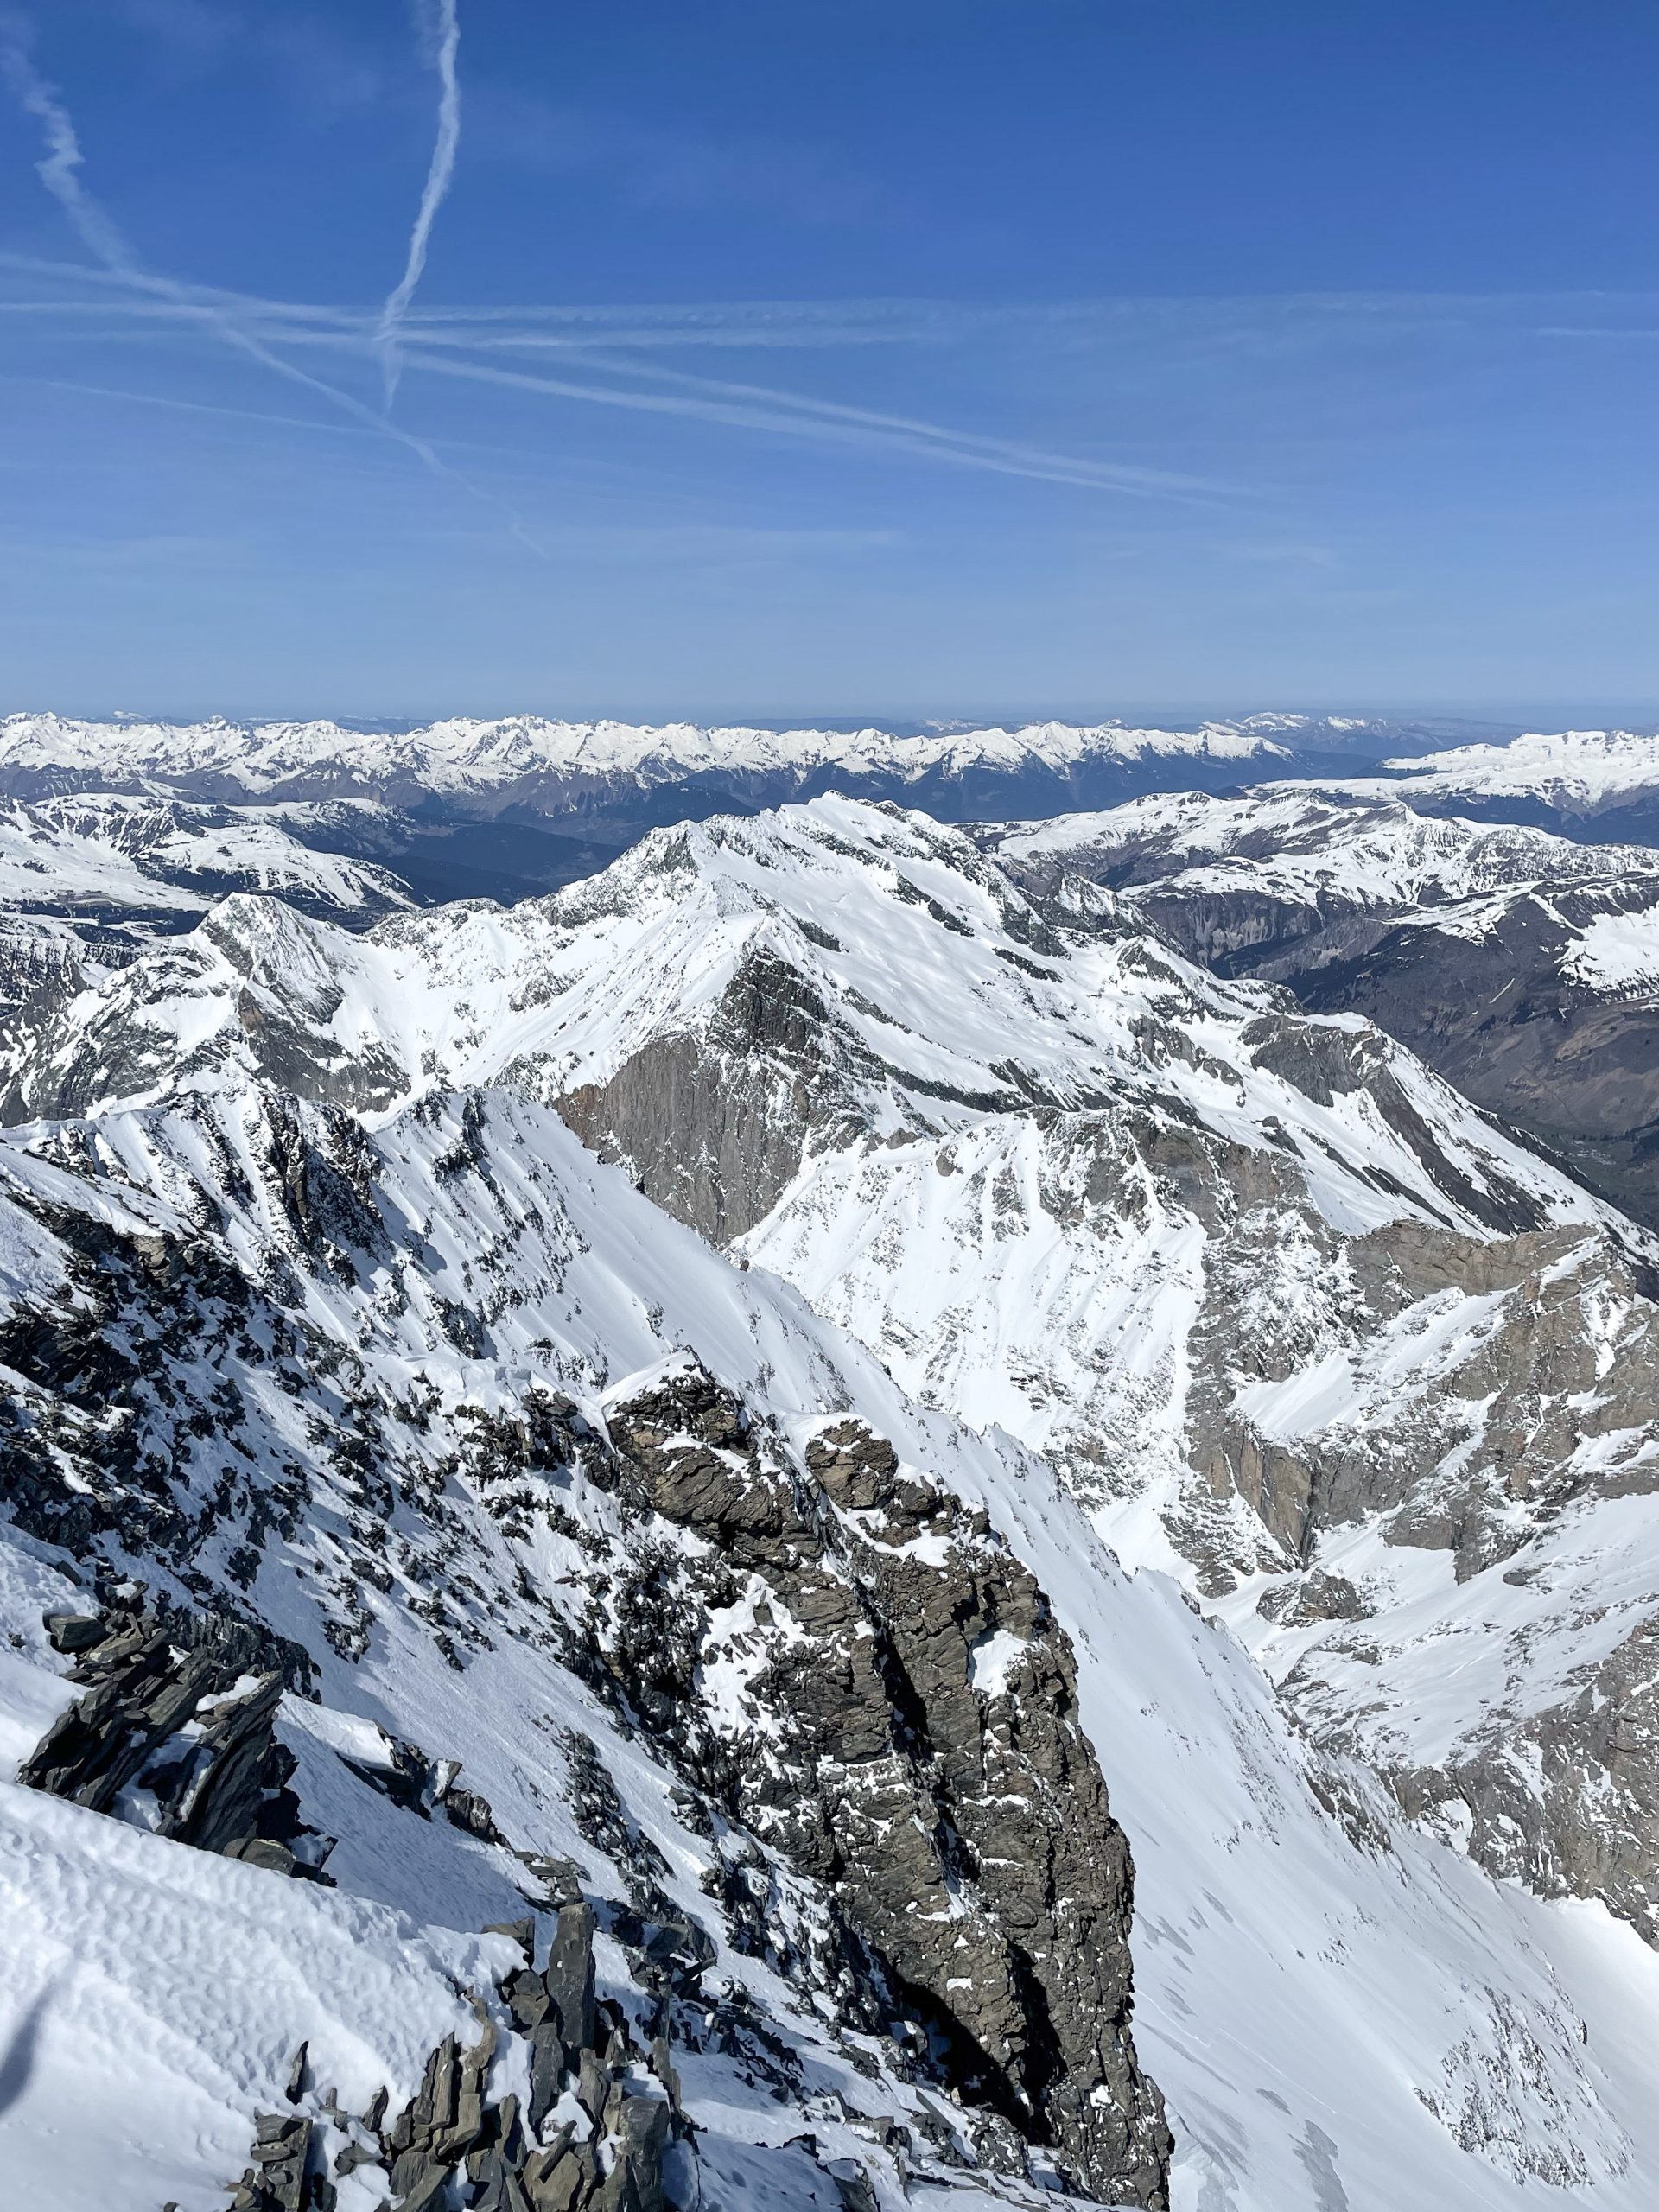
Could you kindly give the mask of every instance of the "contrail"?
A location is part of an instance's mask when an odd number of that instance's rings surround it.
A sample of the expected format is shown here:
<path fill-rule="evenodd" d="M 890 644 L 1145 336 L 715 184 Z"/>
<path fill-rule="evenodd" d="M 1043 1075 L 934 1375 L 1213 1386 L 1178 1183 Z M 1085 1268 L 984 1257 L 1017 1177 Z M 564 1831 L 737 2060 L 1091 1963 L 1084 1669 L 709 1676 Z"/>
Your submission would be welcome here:
<path fill-rule="evenodd" d="M 698 419 L 773 434 L 918 454 L 935 462 L 1096 490 L 1203 505 L 1259 494 L 1260 486 L 1081 457 L 960 429 L 919 418 L 860 408 L 766 385 L 697 376 L 636 360 L 609 362 L 589 334 L 567 341 L 580 365 L 679 387 L 678 392 L 658 392 L 513 371 L 483 359 L 454 357 L 544 342 L 531 333 L 473 335 L 478 320 L 600 317 L 636 311 L 534 308 L 423 311 L 407 318 L 403 348 L 407 362 L 431 373 L 620 409 Z M 374 314 L 199 287 L 179 286 L 159 301 L 111 304 L 109 313 L 199 319 L 208 309 L 266 330 L 272 344 L 356 350 L 373 344 Z M 0 268 L 130 291 L 139 281 L 0 250 Z M 98 303 L 0 301 L 0 311 L 93 315 Z M 399 435 L 379 412 L 354 411 L 354 418 Z M 499 503 L 516 537 L 521 531 L 509 506 Z M 651 316 L 686 312 L 651 308 Z M 698 314 L 729 312 L 714 306 Z"/>
<path fill-rule="evenodd" d="M 1226 488 L 1204 486 L 1201 480 L 1160 480 L 1153 473 L 1119 468 L 1008 443 L 1005 448 L 989 441 L 965 442 L 960 435 L 855 410 L 819 410 L 665 392 L 651 392 L 518 372 L 422 348 L 411 355 L 424 372 L 626 410 L 691 418 L 880 451 L 908 451 L 946 465 L 1009 476 L 1074 485 L 1080 488 L 1207 505 Z"/>
<path fill-rule="evenodd" d="M 414 454 L 433 475 L 457 484 L 467 493 L 505 517 L 511 534 L 541 557 L 546 556 L 514 510 L 448 466 L 428 441 L 391 423 L 367 404 L 286 360 L 231 319 L 230 310 L 175 279 L 149 272 L 122 232 L 86 188 L 78 174 L 85 161 L 73 122 L 55 89 L 37 71 L 28 48 L 29 25 L 10 10 L 0 14 L 0 74 L 26 111 L 41 122 L 48 150 L 36 172 L 88 249 L 111 275 L 135 289 L 170 302 L 185 320 L 196 321 L 229 346 L 290 382 L 315 393 L 359 423 L 392 440 Z M 452 19 L 454 0 L 442 0 Z"/>
<path fill-rule="evenodd" d="M 123 236 L 86 192 L 79 175 L 84 158 L 72 120 L 51 86 L 38 75 L 26 46 L 27 27 L 9 11 L 0 17 L 0 73 L 23 110 L 41 123 L 48 149 L 46 157 L 35 164 L 37 173 L 88 248 L 111 270 L 131 277 L 140 275 L 139 264 Z"/>
<path fill-rule="evenodd" d="M 231 346 L 289 380 L 314 391 L 354 417 L 378 427 L 415 452 L 435 474 L 448 473 L 426 442 L 387 426 L 366 404 L 281 358 L 232 321 L 222 308 L 194 296 L 189 288 L 169 278 L 149 273 L 123 233 L 87 191 L 79 175 L 84 158 L 73 124 L 55 89 L 39 74 L 25 43 L 26 27 L 10 14 L 0 17 L 0 73 L 25 110 L 41 122 L 48 148 L 47 157 L 36 164 L 37 173 L 89 251 L 117 277 L 176 307 L 184 318 L 200 322 Z"/>
<path fill-rule="evenodd" d="M 402 363 L 398 338 L 400 327 L 423 272 L 435 219 L 452 183 L 460 141 L 460 91 L 457 67 L 459 36 L 457 0 L 436 0 L 437 19 L 434 61 L 440 84 L 436 135 L 426 181 L 410 238 L 404 276 L 385 302 L 375 338 L 382 365 L 385 405 L 389 410 L 397 392 Z"/>

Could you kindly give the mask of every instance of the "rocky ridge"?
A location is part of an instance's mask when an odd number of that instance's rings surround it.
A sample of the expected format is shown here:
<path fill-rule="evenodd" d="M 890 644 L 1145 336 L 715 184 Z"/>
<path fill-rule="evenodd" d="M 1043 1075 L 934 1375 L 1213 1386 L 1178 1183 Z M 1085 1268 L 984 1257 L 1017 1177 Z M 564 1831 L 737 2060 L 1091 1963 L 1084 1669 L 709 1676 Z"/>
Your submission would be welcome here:
<path fill-rule="evenodd" d="M 1524 1793 L 1527 1732 L 1566 1724 L 1582 1657 L 1624 1614 L 1590 1600 L 1558 1621 L 1545 1610 L 1548 1559 L 1588 1592 L 1609 1500 L 1646 1487 L 1654 1461 L 1650 1253 L 1641 1236 L 1351 1017 L 1306 1021 L 1270 993 L 1213 982 L 1151 940 L 1113 896 L 1073 884 L 1033 899 L 957 836 L 916 817 L 830 801 L 802 816 L 659 834 L 593 883 L 505 918 L 479 912 L 435 948 L 426 921 L 392 924 L 367 951 L 391 963 L 415 1007 L 400 1035 L 340 1062 L 349 1081 L 377 1065 L 389 1096 L 435 1052 L 539 1094 L 679 1217 L 793 1278 L 821 1310 L 867 1341 L 917 1395 L 1048 1450 L 1130 1555 L 1190 1567 L 1212 1601 L 1304 1573 L 1359 1527 L 1380 1534 L 1385 1566 L 1424 1550 L 1446 1558 L 1459 1632 L 1550 1656 L 1518 1673 L 1495 1662 L 1488 1699 L 1446 1743 L 1407 1696 L 1383 1707 L 1298 1644 L 1300 1700 L 1416 1805 L 1497 1743 Z M 1586 1885 L 1640 1917 L 1650 1847 L 1640 1776 L 1583 1758 L 1522 1823 L 1468 1815 L 1471 1847 L 1549 1891 Z M 1393 1616 L 1408 1681 L 1424 1637 L 1406 1572 L 1375 1576 L 1367 1643 L 1387 1650 Z M 1505 1573 L 1535 1593 L 1523 1623 L 1468 1611 Z M 226 1020 L 214 1052 L 257 1058 L 260 1041 Z M 1583 1847 L 1598 1826 L 1618 1843 Z M 441 1012 L 464 998 L 463 1028 Z"/>
<path fill-rule="evenodd" d="M 650 1953 L 664 1928 L 698 1965 L 752 1955 L 828 2036 L 852 2036 L 887 2114 L 909 2108 L 908 2081 L 947 2088 L 963 2118 L 947 2148 L 1018 2190 L 1034 2157 L 1054 2184 L 1106 2202 L 1163 2203 L 1169 2136 L 1130 2037 L 1129 1860 L 1081 1723 L 1064 1636 L 988 1521 L 849 1413 L 791 1429 L 681 1351 L 645 1382 L 596 1393 L 593 1351 L 556 1346 L 561 1282 L 582 1249 L 547 1176 L 556 1123 L 510 1169 L 481 1102 L 433 1103 L 405 1128 L 426 1188 L 425 1267 L 391 1226 L 407 1218 L 410 1178 L 344 1116 L 249 1094 L 220 1096 L 186 1115 L 39 1132 L 4 1165 L 12 1290 L 0 1328 L 3 1440 L 12 1528 L 115 1597 L 101 1615 L 60 1608 L 48 1625 L 79 1691 L 21 1767 L 23 1782 L 177 1843 L 351 1887 L 363 1867 L 335 1837 L 365 1818 L 363 1792 L 539 1875 L 546 1787 L 519 1780 L 516 1815 L 401 1737 L 352 1720 L 355 1671 L 391 1621 L 459 1677 L 493 1649 L 525 1656 L 568 1708 L 569 1821 L 620 1871 L 602 1907 L 613 1935 Z M 589 1732 L 598 1713 L 649 1753 L 680 1807 L 681 1856 L 703 1872 L 696 1911 L 671 1896 L 670 1865 L 599 1764 Z M 456 1267 L 457 1299 L 444 1297 L 435 1238 L 467 1239 L 480 1195 L 495 1192 L 504 1241 Z M 885 1502 L 855 1541 L 824 1487 L 874 1483 Z M 1020 1644 L 1007 1667 L 976 1681 L 977 1641 L 999 1632 Z M 618 1285 L 632 1336 L 645 1349 L 652 1325 Z M 502 1364 L 505 1323 L 531 1371 Z M 807 1370 L 834 1392 L 833 1371 L 808 1345 Z M 418 2178 L 392 2172 L 403 2203 Z"/>
<path fill-rule="evenodd" d="M 1155 2073 L 1172 2090 L 1186 2182 L 1277 2209 L 1321 2176 L 1410 2171 L 1479 2206 L 1539 2178 L 1618 2203 L 1640 2118 L 1581 2040 L 1595 1986 L 1540 1910 L 1492 1907 L 1459 1847 L 1548 1888 L 1599 1891 L 1639 1916 L 1639 1628 L 1650 1609 L 1642 1241 L 1358 1023 L 1305 1021 L 1271 993 L 1205 978 L 1088 887 L 1034 900 L 951 833 L 888 810 L 842 806 L 653 839 L 609 877 L 540 907 L 411 918 L 355 938 L 247 898 L 53 1015 L 20 1068 L 52 1118 L 4 1139 L 8 1497 L 22 1548 L 0 1564 L 51 1602 L 8 1611 L 46 1736 L 73 1700 L 39 1615 L 86 1611 L 66 1573 L 246 1622 L 305 1649 L 317 1679 L 283 1695 L 273 1727 L 297 1808 L 339 1890 L 222 1858 L 226 1878 L 305 1896 L 313 1941 L 334 1898 L 378 1901 L 453 1931 L 569 1906 L 571 1859 L 614 2003 L 636 2005 L 655 1928 L 715 1986 L 741 1982 L 733 2061 L 680 2015 L 673 2051 L 705 2175 L 759 2144 L 720 2067 L 741 2063 L 817 2145 L 770 2170 L 784 2192 L 925 2188 L 1156 2190 L 1161 2123 L 1124 2037 L 1124 1866 L 1089 1738 L 1160 1870 L 1142 1953 L 1156 1961 Z M 934 1399 L 1038 1436 L 1124 1547 L 1203 1576 L 1320 1745 L 1305 1755 L 1206 1630 L 1151 1576 L 1127 1584 L 1039 1464 L 914 1408 L 760 1268 L 731 1269 L 582 1152 L 536 1098 L 550 1098 L 674 1206 L 791 1271 Z M 492 1936 L 458 1980 L 497 2020 L 492 2109 L 520 2059 L 496 2008 L 521 1965 Z M 1452 1637 L 1482 1639 L 1460 1710 L 1408 1704 Z M 1351 2040 L 1352 1974 L 1389 1990 L 1381 2051 Z M 380 2073 L 404 2109 L 452 2024 Z M 1225 2101 L 1180 2024 L 1194 2011 L 1228 2051 Z M 1357 1751 L 1451 1849 L 1414 1839 L 1351 1755 Z M 296 2187 L 312 2156 L 286 2120 L 261 2141 Z M 1560 1694 L 1627 1643 L 1605 1679 L 1630 1713 Z M 62 1811 L 187 1859 L 176 1840 L 67 1804 Z M 1584 1776 L 1605 1755 L 1612 1777 L 1587 1852 Z M 744 1111 L 752 1188 L 712 1141 Z M 1224 1439 L 1219 1476 L 1185 1456 L 1207 1424 Z M 1192 1359 L 1177 1399 L 1147 1338 Z M 1550 1729 L 1548 1801 L 1526 1777 Z M 432 1985 L 416 1980 L 398 2016 L 427 2017 Z M 887 1741 L 850 1776 L 836 1751 Z M 830 2082 L 849 2120 L 812 2118 Z M 493 1070 L 505 1090 L 445 1090 Z"/>
<path fill-rule="evenodd" d="M 658 832 L 594 881 L 506 912 L 482 905 L 397 919 L 355 938 L 247 898 L 46 1016 L 15 1045 L 10 1114 L 95 1111 L 118 1098 L 271 1080 L 359 1113 L 387 1111 L 439 1079 L 502 1080 L 543 1100 L 679 1218 L 794 1280 L 820 1311 L 868 1344 L 915 1395 L 1044 1449 L 1130 1557 L 1180 1567 L 1211 1602 L 1274 1590 L 1367 1529 L 1381 1548 L 1367 1592 L 1366 1648 L 1395 1654 L 1398 1694 L 1378 1704 L 1376 1677 L 1296 1642 L 1295 1708 L 1374 1761 L 1407 1803 L 1446 1795 L 1452 1777 L 1508 1763 L 1489 1818 L 1468 1815 L 1471 1847 L 1549 1891 L 1586 1884 L 1641 1920 L 1652 1845 L 1640 1774 L 1586 1757 L 1539 1794 L 1520 1747 L 1538 1725 L 1566 1729 L 1580 1669 L 1618 1620 L 1625 1643 L 1656 1603 L 1649 1589 L 1628 1613 L 1589 1597 L 1609 1504 L 1648 1488 L 1656 1460 L 1650 1248 L 1637 1230 L 1497 1128 L 1377 1031 L 1350 1016 L 1309 1020 L 1269 988 L 1214 979 L 1153 938 L 1118 895 L 1076 880 L 1024 891 L 963 835 L 901 812 L 829 800 L 783 816 Z M 1491 1662 L 1483 1700 L 1447 1735 L 1412 1688 L 1422 1643 L 1452 1624 L 1499 1655 L 1523 1638 L 1529 1664 Z M 1422 1624 L 1409 1560 L 1427 1552 L 1446 1563 L 1445 1620 Z M 1484 1610 L 1487 1586 L 1520 1574 L 1522 1620 Z M 1586 1594 L 1569 1613 L 1548 1597 L 1561 1573 Z M 1516 1828 L 1516 1792 L 1539 1801 Z"/>

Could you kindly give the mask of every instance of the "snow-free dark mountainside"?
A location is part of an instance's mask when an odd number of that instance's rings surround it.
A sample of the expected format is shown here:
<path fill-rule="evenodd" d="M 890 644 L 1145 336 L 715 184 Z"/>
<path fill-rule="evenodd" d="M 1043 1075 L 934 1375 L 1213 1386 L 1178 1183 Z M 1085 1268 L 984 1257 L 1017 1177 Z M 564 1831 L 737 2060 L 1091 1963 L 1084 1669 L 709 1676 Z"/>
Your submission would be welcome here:
<path fill-rule="evenodd" d="M 1547 902 L 1586 977 L 1634 976 L 1659 855 L 1434 818 L 1359 785 L 1144 797 L 1080 818 L 968 831 L 912 807 L 845 794 L 652 830 L 603 870 L 541 899 L 421 906 L 396 865 L 340 851 L 412 792 L 305 791 L 239 772 L 237 789 L 101 789 L 86 739 L 5 816 L 6 1019 L 0 1045 L 0 1874 L 10 1942 L 0 2140 L 22 2203 L 108 2212 L 409 2205 L 588 2212 L 1035 2205 L 1046 2196 L 1201 2212 L 1648 2205 L 1659 2158 L 1649 2059 L 1658 2021 L 1659 1240 L 1576 1155 L 1377 1007 L 1313 997 L 1411 926 L 1509 947 L 1522 901 Z"/>

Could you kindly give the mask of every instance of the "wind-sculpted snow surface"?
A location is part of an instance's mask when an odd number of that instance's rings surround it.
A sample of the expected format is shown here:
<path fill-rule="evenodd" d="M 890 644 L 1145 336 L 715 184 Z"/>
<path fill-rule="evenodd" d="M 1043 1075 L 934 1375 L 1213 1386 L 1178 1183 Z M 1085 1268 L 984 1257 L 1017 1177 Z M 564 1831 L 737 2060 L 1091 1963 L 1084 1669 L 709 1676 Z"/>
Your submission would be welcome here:
<path fill-rule="evenodd" d="M 219 2212 L 258 2129 L 268 2177 L 333 2167 L 340 2212 L 364 2212 L 441 2171 L 519 2172 L 547 2202 L 781 2204 L 796 2212 L 1044 2202 L 1023 2177 L 1079 2181 L 1107 2202 L 1157 2199 L 1160 2120 L 1127 2037 L 1126 1862 L 1090 1745 L 1138 1853 L 1136 2043 L 1170 2101 L 1180 2212 L 1519 2207 L 1547 2182 L 1557 2203 L 1637 2212 L 1659 2149 L 1643 2075 L 1659 2014 L 1659 1961 L 1599 1908 L 1543 1905 L 1410 1830 L 1361 1768 L 1298 1745 L 1260 1674 L 1159 1574 L 1128 1578 L 1040 1461 L 908 1403 L 879 1367 L 772 1277 L 725 1262 L 585 1152 L 549 1112 L 509 1093 L 435 1094 L 376 1128 L 231 1079 L 171 1105 L 16 1131 L 0 1149 L 0 1339 L 10 1518 L 0 1554 L 6 1751 L 23 1763 L 41 1741 L 119 1750 L 80 1684 L 136 1605 L 171 1602 L 181 1655 L 209 1615 L 245 1619 L 250 1672 L 197 1710 L 220 1715 L 269 1668 L 292 1679 L 276 1719 L 294 1801 L 336 1886 L 283 1876 L 280 1847 L 227 1859 L 154 1831 L 183 1747 L 200 1765 L 218 1719 L 161 1740 L 106 1813 L 20 1788 L 0 1789 L 0 1867 L 8 1924 L 6 2172 L 19 2201 L 79 2212 Z M 582 2065 L 544 2081 L 546 1995 L 585 1939 L 597 1973 L 586 2017 L 565 1979 L 557 2033 Z M 444 2050 L 477 2087 L 442 2105 Z"/>

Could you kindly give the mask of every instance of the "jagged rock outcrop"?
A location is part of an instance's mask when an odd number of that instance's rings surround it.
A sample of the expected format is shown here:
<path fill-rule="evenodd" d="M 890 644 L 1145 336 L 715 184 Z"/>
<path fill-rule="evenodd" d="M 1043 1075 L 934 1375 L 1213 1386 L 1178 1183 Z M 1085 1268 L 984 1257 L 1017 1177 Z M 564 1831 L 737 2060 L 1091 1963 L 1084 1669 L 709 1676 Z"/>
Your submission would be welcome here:
<path fill-rule="evenodd" d="M 296 1761 L 272 1736 L 276 1707 L 285 1688 L 309 1680 L 313 1669 L 302 1649 L 241 1620 L 193 1611 L 134 1610 L 118 1605 L 107 1616 L 57 1614 L 46 1624 L 56 1649 L 74 1657 L 70 1678 L 86 1688 L 18 1770 L 21 1782 L 100 1812 L 120 1812 L 163 1836 L 276 1871 L 319 1879 L 333 1840 L 306 1825 L 290 1787 Z"/>
<path fill-rule="evenodd" d="M 333 2212 L 336 2180 L 359 2173 L 402 2212 L 434 2212 L 463 2200 L 479 2212 L 663 2212 L 667 2202 L 690 2212 L 699 2201 L 694 2146 L 686 2158 L 690 2188 L 665 2189 L 664 2158 L 671 2143 L 695 2138 L 680 2107 L 678 2078 L 667 2057 L 666 2007 L 658 2006 L 658 2033 L 642 2044 L 626 2009 L 594 2003 L 594 1910 L 582 1903 L 560 1912 L 538 1972 L 534 1919 L 509 1929 L 524 1946 L 524 1961 L 487 2000 L 473 1993 L 479 2032 L 465 2043 L 450 2035 L 429 2051 L 416 2094 L 392 2118 L 382 2088 L 360 2116 L 344 2110 L 332 2088 L 320 2092 L 320 2114 L 275 2113 L 258 2117 L 251 2162 L 230 2202 L 233 2212 Z M 531 2086 L 527 2102 L 515 2090 L 493 2090 L 492 2080 L 527 2071 Z M 295 2060 L 289 2095 L 297 2101 L 309 2073 L 303 2048 Z"/>
<path fill-rule="evenodd" d="M 661 2085 L 686 2053 L 726 2046 L 785 2101 L 803 2102 L 799 2027 L 779 2018 L 778 1991 L 798 1991 L 828 2050 L 916 2139 L 917 2162 L 952 2161 L 1015 2195 L 1042 2183 L 1148 2207 L 1166 2202 L 1169 2133 L 1131 2040 L 1130 1866 L 1081 1721 L 1074 1662 L 1032 1577 L 919 1458 L 861 1421 L 806 1310 L 779 1288 L 786 1314 L 597 1166 L 552 1116 L 510 1098 L 435 1100 L 373 1137 L 333 1109 L 256 1092 L 128 1122 L 116 1142 L 73 1127 L 41 1132 L 0 1160 L 10 1287 L 0 1328 L 8 1514 L 76 1568 L 86 1599 L 52 1625 L 78 1695 L 29 1761 L 23 1779 L 163 1840 L 241 1859 L 270 1875 L 329 1865 L 344 1893 L 372 1864 L 524 1899 L 552 1947 L 501 2000 L 530 2048 L 518 2127 L 454 2138 L 445 2062 L 385 2165 L 393 2196 L 441 2202 L 468 2157 L 499 2154 L 501 2202 L 657 2212 L 657 2116 L 632 2111 L 622 2030 L 588 1979 L 582 1912 L 629 1967 L 642 2009 L 630 2029 Z M 525 1664 L 567 1720 L 532 1706 L 506 1800 L 409 1730 L 353 1710 L 355 1669 L 387 1638 L 451 1679 Z M 760 1334 L 741 1387 L 664 1348 L 655 1298 L 619 1300 L 609 1247 L 619 1194 L 677 1268 L 715 1268 Z M 335 2147 L 309 2102 L 309 2134 L 283 2119 L 256 2145 L 244 2206 L 321 2203 Z M 694 1898 L 594 1740 L 601 1712 L 659 1776 L 701 1859 Z M 727 1688 L 721 1651 L 748 1590 L 775 1609 L 763 1677 Z M 594 2149 L 552 2158 L 569 2099 L 599 2094 Z M 806 1362 L 789 1396 L 786 1420 L 770 1397 L 776 1361 Z M 569 1824 L 613 1878 L 563 1859 Z M 608 1363 L 638 1371 L 652 1357 L 656 1382 L 610 1389 Z M 748 1997 L 731 1971 L 747 1957 L 772 1995 Z M 303 1653 L 260 1624 L 313 1630 Z M 566 1824 L 550 1850 L 543 1802 Z M 980 1447 L 951 1432 L 944 1458 Z"/>
<path fill-rule="evenodd" d="M 647 1195 L 717 1243 L 740 1235 L 764 1217 L 797 1174 L 805 1147 L 827 1129 L 855 1128 L 855 1082 L 880 1073 L 878 1061 L 848 1046 L 823 1048 L 830 1029 L 828 1008 L 788 963 L 762 951 L 744 963 L 728 987 L 703 1038 L 669 1037 L 649 1043 L 610 1082 L 576 1084 L 558 1100 L 562 1116 L 601 1157 L 633 1166 Z"/>
<path fill-rule="evenodd" d="M 944 1488 L 900 1471 L 891 1445 L 851 1418 L 817 1433 L 794 1466 L 706 1372 L 690 1368 L 606 1412 L 628 1487 L 652 1512 L 702 1541 L 671 1572 L 638 1553 L 605 1580 L 595 1633 L 621 1699 L 643 1678 L 653 1732 L 672 1742 L 725 1808 L 832 1891 L 855 1928 L 875 1948 L 897 2012 L 917 2015 L 963 2096 L 1054 2152 L 1080 2188 L 1157 2203 L 1168 2145 L 1159 2099 L 1139 2073 L 1129 2030 L 1129 1855 L 1078 1719 L 1071 1657 L 1034 1580 Z M 714 1708 L 695 1691 L 718 1675 L 723 1686 Z"/>

